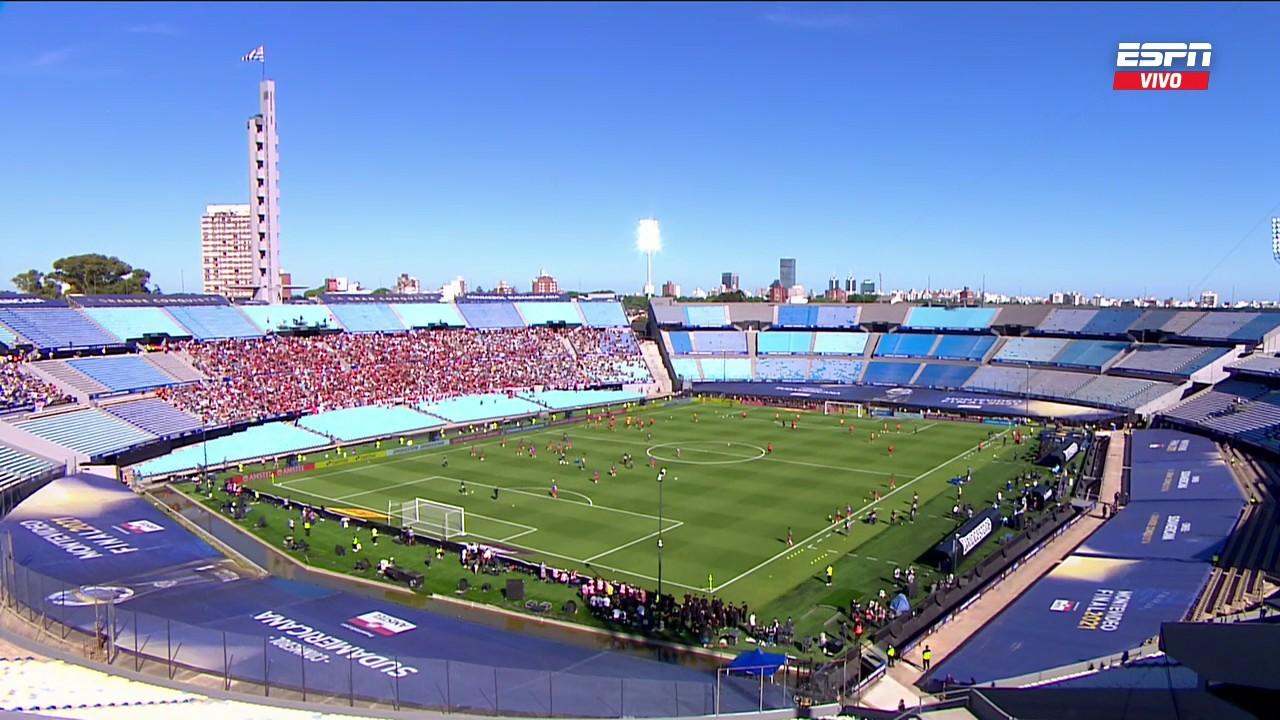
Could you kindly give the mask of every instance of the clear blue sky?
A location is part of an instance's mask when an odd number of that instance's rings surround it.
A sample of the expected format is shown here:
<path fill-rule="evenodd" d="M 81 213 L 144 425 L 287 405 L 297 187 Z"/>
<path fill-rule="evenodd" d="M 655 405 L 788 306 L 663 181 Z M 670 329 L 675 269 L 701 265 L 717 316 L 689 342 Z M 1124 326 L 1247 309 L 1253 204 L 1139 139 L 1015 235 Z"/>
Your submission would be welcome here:
<path fill-rule="evenodd" d="M 1280 269 L 1270 257 L 1268 217 L 1280 209 L 1280 67 L 1274 51 L 1280 6 L 1256 4 L 591 5 L 9 4 L 0 6 L 0 280 L 69 253 L 101 251 L 147 268 L 164 291 L 199 289 L 198 219 L 205 203 L 247 201 L 244 119 L 254 112 L 259 67 L 239 63 L 242 53 L 265 43 L 269 73 L 279 84 L 283 262 L 298 281 L 314 285 L 326 275 L 346 275 L 374 288 L 405 270 L 434 285 L 458 274 L 488 288 L 503 278 L 523 288 L 542 265 L 567 288 L 635 290 L 643 281 L 643 262 L 633 249 L 634 222 L 651 213 L 662 221 L 667 249 L 656 258 L 656 279 L 711 287 L 724 269 L 737 271 L 749 288 L 774 280 L 779 256 L 797 256 L 800 283 L 823 288 L 830 273 L 882 274 L 889 287 L 978 285 L 1011 293 L 1063 289 L 1181 297 L 1206 287 L 1237 296 L 1277 297 Z M 1209 41 L 1215 45 L 1210 91 L 1121 94 L 1110 89 L 1116 41 Z"/>

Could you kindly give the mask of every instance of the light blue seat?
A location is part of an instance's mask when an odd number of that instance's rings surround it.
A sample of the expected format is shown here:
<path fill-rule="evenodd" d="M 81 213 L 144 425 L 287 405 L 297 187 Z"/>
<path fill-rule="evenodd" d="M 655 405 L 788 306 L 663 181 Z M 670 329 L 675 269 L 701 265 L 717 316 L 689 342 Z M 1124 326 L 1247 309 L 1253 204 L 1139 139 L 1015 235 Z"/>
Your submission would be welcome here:
<path fill-rule="evenodd" d="M 706 305 L 699 304 L 685 306 L 685 325 L 692 328 L 705 327 L 713 328 L 718 327 L 728 327 L 730 323 L 727 307 L 720 305 Z"/>
<path fill-rule="evenodd" d="M 926 364 L 912 384 L 917 386 L 947 389 L 958 389 L 969 379 L 976 370 L 975 366 L 932 364 Z"/>
<path fill-rule="evenodd" d="M 810 353 L 814 333 L 795 331 L 770 331 L 757 334 L 757 354 L 801 355 Z"/>
<path fill-rule="evenodd" d="M 0 310 L 0 321 L 40 349 L 74 349 L 93 348 L 119 345 L 120 341 L 81 313 L 68 307 L 47 306 L 25 307 L 3 306 Z"/>
<path fill-rule="evenodd" d="M 672 359 L 672 364 L 674 372 L 677 378 L 686 380 L 697 381 L 701 381 L 703 377 L 698 361 L 694 358 L 682 357 L 677 357 Z"/>
<path fill-rule="evenodd" d="M 820 311 L 818 307 L 809 305 L 783 305 L 778 307 L 777 314 L 777 320 L 774 324 L 775 327 L 786 328 L 786 327 L 803 328 L 816 327 Z"/>
<path fill-rule="evenodd" d="M 241 432 L 185 447 L 167 455 L 144 462 L 135 467 L 136 474 L 143 477 L 193 471 L 201 467 L 206 461 L 210 467 L 267 458 L 285 456 L 328 445 L 331 441 L 327 438 L 283 422 L 275 422 L 249 428 Z"/>
<path fill-rule="evenodd" d="M 644 398 L 643 393 L 618 390 L 548 390 L 539 392 L 521 393 L 521 397 L 554 410 L 560 410 L 635 402 Z"/>
<path fill-rule="evenodd" d="M 298 427 L 345 442 L 371 438 L 416 433 L 443 426 L 445 422 L 402 406 L 391 407 L 373 406 L 363 406 L 308 415 L 298 420 Z"/>
<path fill-rule="evenodd" d="M 525 323 L 513 304 L 509 302 L 469 302 L 457 304 L 458 309 L 466 321 L 467 327 L 482 329 L 513 328 L 525 327 Z"/>
<path fill-rule="evenodd" d="M 920 363 L 899 363 L 871 362 L 862 378 L 863 384 L 880 385 L 892 385 L 896 386 L 907 385 L 920 367 Z"/>
<path fill-rule="evenodd" d="M 869 333 L 852 333 L 819 332 L 814 333 L 815 339 L 813 349 L 814 354 L 829 355 L 862 355 L 865 351 L 870 337 Z"/>
<path fill-rule="evenodd" d="M 708 381 L 739 381 L 752 379 L 751 359 L 745 358 L 704 358 L 701 363 L 704 379 Z"/>
<path fill-rule="evenodd" d="M 391 309 L 397 314 L 405 327 L 411 328 L 450 327 L 464 327 L 466 324 L 458 310 L 456 305 L 444 303 L 395 303 L 390 305 Z"/>
<path fill-rule="evenodd" d="M 136 354 L 87 358 L 69 359 L 66 364 L 104 386 L 111 392 L 135 391 L 178 384 L 176 380 L 153 365 L 145 358 Z"/>
<path fill-rule="evenodd" d="M 955 330 L 975 330 L 989 327 L 997 312 L 996 308 L 952 308 L 930 307 L 912 307 L 903 326 L 907 328 L 920 329 Z"/>
<path fill-rule="evenodd" d="M 1101 369 L 1109 362 L 1116 358 L 1128 348 L 1128 343 L 1115 341 L 1075 340 L 1069 343 L 1058 355 L 1053 358 L 1053 364 L 1065 367 L 1076 367 L 1094 369 Z"/>
<path fill-rule="evenodd" d="M 79 453 L 91 456 L 96 456 L 122 450 L 154 440 L 155 436 L 123 421 L 97 408 L 86 409 L 15 423 L 19 428 Z"/>
<path fill-rule="evenodd" d="M 620 303 L 613 301 L 578 301 L 577 305 L 587 325 L 593 327 L 624 327 L 629 326 L 623 307 Z"/>
<path fill-rule="evenodd" d="M 1091 309 L 1055 308 L 1037 328 L 1037 332 L 1052 334 L 1059 334 L 1080 333 L 1100 310 Z"/>
<path fill-rule="evenodd" d="M 104 408 L 110 414 L 158 437 L 173 437 L 192 433 L 201 429 L 201 424 L 198 419 L 156 398 L 147 398 L 140 400 L 117 404 Z"/>
<path fill-rule="evenodd" d="M 26 480 L 56 467 L 53 462 L 41 458 L 4 445 L 0 445 L 0 490 L 6 490 L 17 485 Z"/>
<path fill-rule="evenodd" d="M 522 301 L 514 303 L 527 325 L 532 326 L 556 324 L 562 324 L 570 326 L 583 325 L 583 319 L 576 304 L 571 302 L 553 302 Z"/>
<path fill-rule="evenodd" d="M 1229 352 L 1229 348 L 1213 348 L 1176 345 L 1142 344 L 1135 347 L 1135 351 L 1113 366 L 1112 371 L 1123 370 L 1138 373 L 1176 376 L 1186 378 L 1223 357 Z"/>
<path fill-rule="evenodd" d="M 1101 310 L 1081 328 L 1081 333 L 1088 335 L 1111 336 L 1125 336 L 1128 329 L 1140 320 L 1144 313 L 1143 309 L 1129 308 L 1118 308 L 1114 309 Z"/>
<path fill-rule="evenodd" d="M 943 335 L 937 346 L 930 355 L 940 359 L 971 360 L 977 361 L 982 359 L 995 343 L 996 337 L 988 335 Z"/>
<path fill-rule="evenodd" d="M 728 353 L 745 355 L 748 351 L 747 347 L 746 334 L 740 331 L 710 332 L 703 331 L 691 333 L 693 342 L 694 352 L 715 354 Z"/>
<path fill-rule="evenodd" d="M 0 325 L 0 343 L 11 349 L 17 346 L 20 342 L 18 336 L 6 327 L 4 325 Z"/>
<path fill-rule="evenodd" d="M 299 327 L 340 329 L 337 321 L 326 306 L 311 304 L 281 304 L 279 305 L 245 305 L 240 308 L 248 318 L 264 331 L 280 331 Z"/>
<path fill-rule="evenodd" d="M 859 321 L 859 307 L 850 305 L 842 306 L 819 305 L 817 309 L 816 326 L 823 328 L 837 328 L 854 329 L 858 327 Z"/>
<path fill-rule="evenodd" d="M 685 331 L 674 331 L 668 333 L 670 343 L 672 352 L 679 355 L 689 354 L 693 352 L 693 344 L 689 332 Z"/>
<path fill-rule="evenodd" d="M 922 358 L 927 356 L 937 340 L 938 336 L 900 333 L 882 335 L 874 353 L 874 357 L 891 357 Z"/>
<path fill-rule="evenodd" d="M 1006 339 L 1005 343 L 990 362 L 1017 364 L 1025 363 L 1038 364 L 1048 364 L 1070 341 L 1061 339 L 1015 337 Z"/>
<path fill-rule="evenodd" d="M 814 382 L 837 383 L 853 384 L 859 382 L 864 371 L 865 365 L 864 361 L 851 360 L 825 359 L 814 359 L 811 365 L 810 380 Z"/>
<path fill-rule="evenodd" d="M 260 337 L 264 333 L 258 328 L 235 307 L 223 305 L 192 305 L 190 306 L 171 306 L 167 308 L 168 312 L 196 338 L 202 340 Z"/>
<path fill-rule="evenodd" d="M 756 363 L 756 375 L 758 380 L 796 382 L 807 380 L 809 360 L 801 358 L 768 357 L 770 358 L 759 358 Z"/>
<path fill-rule="evenodd" d="M 504 418 L 526 416 L 546 412 L 542 406 L 520 397 L 509 397 L 504 394 L 490 393 L 486 394 L 464 396 L 433 402 L 424 402 L 419 405 L 419 410 L 453 423 L 471 422 Z"/>
<path fill-rule="evenodd" d="M 402 332 L 407 329 L 393 310 L 386 303 L 333 303 L 326 306 L 348 332 L 357 333 L 389 333 Z"/>
<path fill-rule="evenodd" d="M 85 314 L 121 341 L 140 340 L 149 336 L 168 336 L 173 338 L 190 337 L 192 333 L 181 327 L 164 309 L 157 307 L 90 307 L 83 310 Z"/>

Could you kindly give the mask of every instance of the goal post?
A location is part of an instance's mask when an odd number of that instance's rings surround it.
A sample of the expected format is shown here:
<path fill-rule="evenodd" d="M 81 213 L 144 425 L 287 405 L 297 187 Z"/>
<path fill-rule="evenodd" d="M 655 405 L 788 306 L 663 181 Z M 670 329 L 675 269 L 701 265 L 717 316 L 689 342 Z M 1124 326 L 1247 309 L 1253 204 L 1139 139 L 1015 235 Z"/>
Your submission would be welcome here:
<path fill-rule="evenodd" d="M 393 502 L 389 516 L 398 519 L 401 528 L 412 528 L 415 534 L 446 540 L 465 535 L 465 510 L 461 507 L 419 498 L 397 504 Z"/>
<path fill-rule="evenodd" d="M 861 403 L 834 401 L 824 401 L 823 406 L 823 415 L 852 415 L 858 418 L 864 417 L 866 413 L 865 406 Z"/>

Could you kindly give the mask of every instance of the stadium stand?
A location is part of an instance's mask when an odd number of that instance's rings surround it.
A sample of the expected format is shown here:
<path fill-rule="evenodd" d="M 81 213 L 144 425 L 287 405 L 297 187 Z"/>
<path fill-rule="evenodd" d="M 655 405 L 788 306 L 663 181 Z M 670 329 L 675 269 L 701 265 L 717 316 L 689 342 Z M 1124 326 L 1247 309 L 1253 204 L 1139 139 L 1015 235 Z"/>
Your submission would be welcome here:
<path fill-rule="evenodd" d="M 136 474 L 141 477 L 187 472 L 200 468 L 207 462 L 209 467 L 213 467 L 260 458 L 284 456 L 330 444 L 330 439 L 286 423 L 276 422 L 251 427 L 241 432 L 188 446 L 161 457 L 144 462 L 135 467 Z"/>
<path fill-rule="evenodd" d="M 1128 378 L 1103 375 L 1095 377 L 1087 384 L 1069 395 L 1070 399 L 1113 407 L 1122 407 L 1128 409 L 1135 409 L 1173 390 L 1175 386 L 1164 383 L 1133 378 Z"/>
<path fill-rule="evenodd" d="M 575 303 L 569 302 L 531 302 L 521 301 L 514 304 L 527 325 L 547 325 L 560 323 L 571 326 L 584 324 L 584 320 Z"/>
<path fill-rule="evenodd" d="M 340 325 L 327 306 L 321 305 L 297 303 L 299 304 L 269 305 L 245 305 L 240 308 L 244 314 L 262 330 L 268 332 L 302 328 L 341 329 Z"/>
<path fill-rule="evenodd" d="M 874 357 L 897 358 L 927 358 L 940 336 L 929 335 L 898 333 L 882 335 L 874 352 Z"/>
<path fill-rule="evenodd" d="M 173 306 L 166 308 L 171 316 L 188 329 L 194 338 L 202 340 L 211 340 L 258 337 L 262 335 L 262 331 L 254 326 L 236 307 L 219 305 L 193 305 L 189 306 Z"/>
<path fill-rule="evenodd" d="M 684 308 L 685 314 L 684 323 L 686 327 L 695 328 L 705 327 L 710 328 L 729 327 L 730 321 L 726 306 L 720 305 L 689 305 Z"/>
<path fill-rule="evenodd" d="M 939 359 L 981 361 L 994 345 L 997 338 L 990 335 L 943 335 L 930 356 Z"/>
<path fill-rule="evenodd" d="M 206 378 L 185 361 L 178 352 L 159 351 L 146 353 L 145 357 L 152 364 L 175 379 L 180 383 L 201 381 Z"/>
<path fill-rule="evenodd" d="M 702 373 L 697 359 L 686 357 L 676 357 L 672 359 L 672 366 L 674 373 L 677 378 L 694 381 L 702 381 Z"/>
<path fill-rule="evenodd" d="M 748 380 L 752 379 L 752 361 L 747 358 L 736 358 L 718 357 L 716 358 L 704 358 L 701 363 L 704 379 L 708 381 L 721 381 Z"/>
<path fill-rule="evenodd" d="M 805 355 L 810 353 L 813 342 L 814 333 L 795 331 L 770 331 L 757 334 L 757 354 Z"/>
<path fill-rule="evenodd" d="M 0 325 L 0 344 L 10 349 L 16 348 L 21 342 L 17 335 L 3 325 Z"/>
<path fill-rule="evenodd" d="M 55 467 L 54 463 L 44 459 L 5 445 L 0 444 L 0 490 L 4 490 L 39 474 L 47 471 Z"/>
<path fill-rule="evenodd" d="M 1256 355 L 1243 358 L 1228 366 L 1228 370 L 1238 374 L 1254 375 L 1264 377 L 1280 377 L 1280 357 L 1264 355 Z M 1204 348 L 1195 348 L 1201 350 L 1209 350 Z M 1222 353 L 1227 352 L 1223 349 Z"/>
<path fill-rule="evenodd" d="M 1066 346 L 1069 341 L 1049 338 L 1012 337 L 1005 340 L 1004 344 L 991 360 L 992 363 L 1031 364 L 1049 364 L 1056 355 Z"/>
<path fill-rule="evenodd" d="M 816 358 L 811 362 L 810 379 L 815 382 L 851 384 L 860 382 L 866 364 L 862 361 L 856 361 L 825 358 Z"/>
<path fill-rule="evenodd" d="M 998 312 L 993 308 L 951 308 L 929 307 L 912 307 L 903 325 L 906 328 L 932 330 L 976 330 L 988 328 Z"/>
<path fill-rule="evenodd" d="M 1144 313 L 1142 309 L 1130 308 L 1117 308 L 1097 312 L 1080 330 L 1082 334 L 1107 337 L 1126 337 L 1128 329 L 1136 323 Z"/>
<path fill-rule="evenodd" d="M 1134 347 L 1134 351 L 1112 366 L 1111 371 L 1126 371 L 1136 374 L 1144 374 L 1176 377 L 1186 379 L 1199 370 L 1213 363 L 1228 353 L 1229 349 L 1173 345 L 1151 344 L 1140 344 Z"/>
<path fill-rule="evenodd" d="M 691 337 L 691 333 L 684 331 L 671 331 L 667 335 L 671 350 L 675 355 L 686 355 L 693 353 L 693 346 Z"/>
<path fill-rule="evenodd" d="M 601 329 L 589 328 L 575 328 L 568 331 L 566 336 L 584 373 L 595 383 L 604 385 L 617 384 L 651 383 L 653 379 L 633 333 L 626 327 Z"/>
<path fill-rule="evenodd" d="M 504 329 L 525 327 L 525 323 L 513 304 L 508 302 L 473 302 L 457 304 L 457 309 L 465 320 L 468 327 L 479 329 Z"/>
<path fill-rule="evenodd" d="M 1229 340 L 1253 343 L 1261 342 L 1266 336 L 1273 333 L 1280 324 L 1280 313 L 1261 313 L 1254 319 L 1243 325 L 1229 336 Z"/>
<path fill-rule="evenodd" d="M 996 317 L 992 322 L 992 327 L 1003 327 L 1021 329 L 1034 328 L 1041 324 L 1047 317 L 1052 308 L 1042 305 L 1007 305 L 1001 307 Z"/>
<path fill-rule="evenodd" d="M 345 442 L 378 437 L 417 433 L 445 425 L 441 421 L 405 407 L 363 406 L 319 413 L 301 418 L 297 424 L 301 428 Z"/>
<path fill-rule="evenodd" d="M 395 303 L 390 305 L 391 309 L 398 315 L 405 327 L 412 329 L 440 327 L 460 328 L 467 325 L 456 305 L 441 303 Z"/>
<path fill-rule="evenodd" d="M 593 406 L 635 402 L 643 399 L 644 395 L 638 392 L 617 390 L 550 390 L 541 392 L 522 393 L 520 396 L 553 410 L 565 410 Z"/>
<path fill-rule="evenodd" d="M 797 382 L 806 380 L 808 376 L 809 360 L 801 358 L 771 358 L 759 358 L 756 362 L 756 375 L 759 380 Z"/>
<path fill-rule="evenodd" d="M 1182 333 L 1207 315 L 1205 311 L 1179 311 L 1161 327 L 1161 332 L 1177 335 L 1181 335 Z"/>
<path fill-rule="evenodd" d="M 977 368 L 973 366 L 961 365 L 951 365 L 930 363 L 925 365 L 918 376 L 912 384 L 919 386 L 943 389 L 957 389 L 963 386 Z"/>
<path fill-rule="evenodd" d="M 394 311 L 386 303 L 334 303 L 327 306 L 346 331 L 356 333 L 373 333 L 404 332 L 406 328 Z"/>
<path fill-rule="evenodd" d="M 700 331 L 690 333 L 693 344 L 693 352 L 698 353 L 721 354 L 748 354 L 746 334 L 738 331 L 730 332 L 716 332 Z"/>
<path fill-rule="evenodd" d="M 813 353 L 823 355 L 862 355 L 865 351 L 871 336 L 867 333 L 853 333 L 815 332 L 814 337 Z"/>
<path fill-rule="evenodd" d="M 1107 366 L 1128 349 L 1128 343 L 1113 341 L 1081 340 L 1071 340 L 1052 360 L 1054 365 L 1066 367 L 1095 369 L 1100 370 Z"/>
<path fill-rule="evenodd" d="M 500 418 L 533 415 L 545 411 L 545 408 L 524 398 L 494 393 L 489 394 L 461 396 L 432 403 L 422 403 L 418 408 L 423 411 L 452 423 L 463 423 Z"/>
<path fill-rule="evenodd" d="M 1179 337 L 1207 340 L 1225 340 L 1230 339 L 1238 332 L 1252 321 L 1261 316 L 1257 313 L 1235 312 L 1215 312 L 1207 313 L 1198 321 L 1178 333 Z"/>
<path fill-rule="evenodd" d="M 841 306 L 819 305 L 816 318 L 815 327 L 821 328 L 844 329 L 856 329 L 859 324 L 859 308 L 855 306 Z"/>
<path fill-rule="evenodd" d="M 1084 327 L 1090 322 L 1099 311 L 1095 309 L 1073 309 L 1057 308 L 1052 311 L 1036 331 L 1045 334 L 1078 334 L 1082 332 Z"/>
<path fill-rule="evenodd" d="M 105 347 L 119 345 L 120 341 L 78 311 L 67 307 L 40 306 L 36 307 L 0 307 L 0 321 L 22 336 L 37 348 L 44 350 L 66 350 Z"/>
<path fill-rule="evenodd" d="M 651 302 L 651 315 L 658 324 L 664 326 L 682 326 L 685 322 L 684 306 L 663 302 Z"/>
<path fill-rule="evenodd" d="M 57 360 L 35 362 L 31 367 L 40 371 L 62 386 L 89 397 L 110 393 L 106 386 L 63 361 Z"/>
<path fill-rule="evenodd" d="M 191 333 L 179 325 L 164 309 L 157 307 L 91 307 L 82 309 L 85 314 L 121 341 L 134 341 L 149 337 L 166 336 L 175 339 L 191 337 Z"/>
<path fill-rule="evenodd" d="M 18 360 L 0 359 L 0 412 L 29 409 L 37 406 L 41 407 L 69 402 L 74 400 L 58 388 L 40 378 L 22 371 L 26 364 Z"/>
<path fill-rule="evenodd" d="M 155 436 L 97 408 L 85 408 L 77 410 L 15 423 L 16 427 L 79 453 L 93 457 L 122 450 L 154 440 Z"/>
<path fill-rule="evenodd" d="M 863 384 L 880 385 L 907 386 L 920 368 L 920 363 L 870 362 L 862 379 Z"/>
<path fill-rule="evenodd" d="M 1171 309 L 1148 309 L 1138 319 L 1130 325 L 1129 332 L 1135 333 L 1149 333 L 1162 332 L 1165 325 L 1171 321 L 1178 315 L 1179 311 Z"/>
<path fill-rule="evenodd" d="M 622 305 L 612 301 L 579 301 L 578 307 L 586 324 L 591 327 L 629 327 Z"/>
<path fill-rule="evenodd" d="M 174 437 L 189 434 L 201 428 L 199 420 L 156 398 L 145 398 L 140 400 L 114 404 L 103 408 L 106 412 L 147 432 L 162 438 Z"/>
<path fill-rule="evenodd" d="M 777 318 L 773 325 L 780 328 L 812 328 L 817 326 L 818 307 L 809 305 L 782 305 L 777 307 Z"/>
<path fill-rule="evenodd" d="M 116 355 L 112 356 L 69 359 L 64 362 L 72 368 L 104 386 L 108 392 L 133 392 L 177 384 L 176 380 L 149 362 L 144 355 Z"/>
<path fill-rule="evenodd" d="M 728 303 L 726 306 L 728 310 L 731 322 L 735 324 L 753 324 L 759 327 L 773 324 L 775 317 L 774 309 L 771 305 L 764 303 L 756 303 L 743 302 L 739 303 Z"/>

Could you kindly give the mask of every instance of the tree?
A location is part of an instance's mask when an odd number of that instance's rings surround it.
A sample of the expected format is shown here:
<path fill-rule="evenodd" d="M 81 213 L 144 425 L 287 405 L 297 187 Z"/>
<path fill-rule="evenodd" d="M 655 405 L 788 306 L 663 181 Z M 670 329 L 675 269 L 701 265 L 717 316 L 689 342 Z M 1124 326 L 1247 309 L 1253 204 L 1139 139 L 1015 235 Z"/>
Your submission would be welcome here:
<path fill-rule="evenodd" d="M 389 288 L 384 287 L 380 287 L 372 291 L 372 295 L 386 295 L 392 292 Z"/>
<path fill-rule="evenodd" d="M 327 285 L 321 284 L 323 285 L 304 291 L 303 297 L 308 299 L 316 297 L 327 291 Z"/>
<path fill-rule="evenodd" d="M 31 269 L 12 278 L 12 282 L 19 292 L 29 294 L 48 299 L 59 298 L 62 294 L 62 289 L 58 283 L 46 280 L 44 274 L 37 270 Z"/>
<path fill-rule="evenodd" d="M 147 287 L 151 274 L 144 269 L 136 268 L 114 256 L 109 257 L 99 254 L 85 254 L 60 258 L 53 263 L 53 271 L 44 276 L 41 284 L 47 293 L 51 285 L 68 293 L 91 295 L 106 294 L 145 294 L 151 292 Z M 41 279 L 36 271 L 32 270 L 14 278 L 14 283 L 20 287 L 19 279 L 28 284 Z"/>

